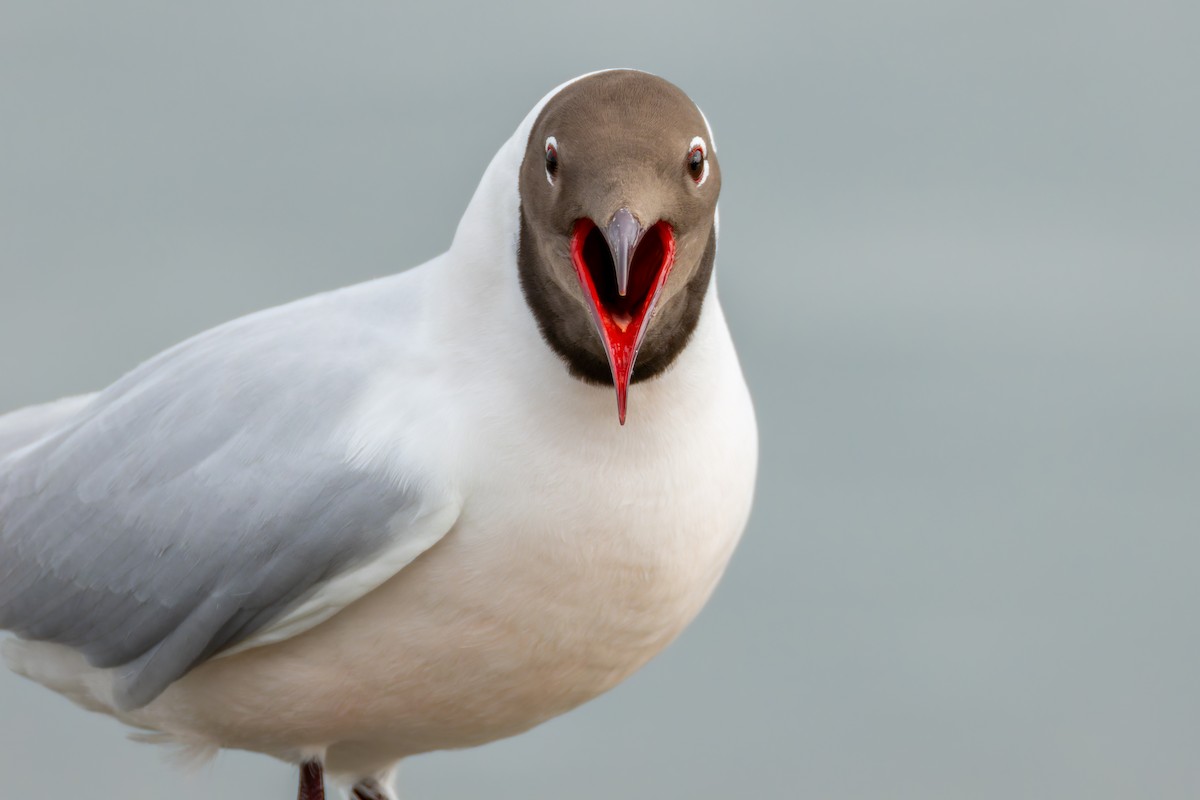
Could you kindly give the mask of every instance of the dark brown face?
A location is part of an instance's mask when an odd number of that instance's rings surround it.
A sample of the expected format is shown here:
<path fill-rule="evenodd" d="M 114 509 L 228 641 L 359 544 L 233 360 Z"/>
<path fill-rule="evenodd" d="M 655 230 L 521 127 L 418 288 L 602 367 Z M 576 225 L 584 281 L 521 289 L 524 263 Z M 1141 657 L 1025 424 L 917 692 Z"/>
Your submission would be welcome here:
<path fill-rule="evenodd" d="M 623 70 L 599 73 L 570 84 L 547 103 L 532 128 L 520 172 L 521 223 L 518 259 L 522 288 L 546 341 L 565 361 L 570 373 L 586 381 L 616 386 L 620 420 L 624 422 L 627 385 L 662 373 L 684 349 L 697 323 L 715 255 L 714 215 L 722 177 L 703 116 L 689 98 L 674 85 L 649 74 Z"/>

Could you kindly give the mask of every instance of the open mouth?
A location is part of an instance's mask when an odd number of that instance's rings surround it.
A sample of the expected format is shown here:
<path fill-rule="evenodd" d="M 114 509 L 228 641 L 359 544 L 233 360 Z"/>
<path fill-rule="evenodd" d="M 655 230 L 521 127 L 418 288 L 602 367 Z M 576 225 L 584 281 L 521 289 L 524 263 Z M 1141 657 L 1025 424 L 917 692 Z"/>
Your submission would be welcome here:
<path fill-rule="evenodd" d="M 571 256 L 579 281 L 585 292 L 597 327 L 605 346 L 617 391 L 620 423 L 624 425 L 627 390 L 635 360 L 657 300 L 674 261 L 675 241 L 671 226 L 661 221 L 646 230 L 632 254 L 625 294 L 620 293 L 613 252 L 601 229 L 589 218 L 576 221 L 571 243 Z"/>

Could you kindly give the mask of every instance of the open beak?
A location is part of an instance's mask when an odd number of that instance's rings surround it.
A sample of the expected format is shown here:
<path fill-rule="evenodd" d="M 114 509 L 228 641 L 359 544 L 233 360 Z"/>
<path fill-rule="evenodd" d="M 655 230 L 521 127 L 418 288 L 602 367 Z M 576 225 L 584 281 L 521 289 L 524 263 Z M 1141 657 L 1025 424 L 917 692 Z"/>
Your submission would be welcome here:
<path fill-rule="evenodd" d="M 646 229 L 641 226 L 628 209 L 622 207 L 602 229 L 592 219 L 582 218 L 576 222 L 571 242 L 572 261 L 606 351 L 616 390 L 619 420 L 625 423 L 627 394 L 635 361 L 657 301 L 674 261 L 675 237 L 670 224 L 660 221 Z"/>

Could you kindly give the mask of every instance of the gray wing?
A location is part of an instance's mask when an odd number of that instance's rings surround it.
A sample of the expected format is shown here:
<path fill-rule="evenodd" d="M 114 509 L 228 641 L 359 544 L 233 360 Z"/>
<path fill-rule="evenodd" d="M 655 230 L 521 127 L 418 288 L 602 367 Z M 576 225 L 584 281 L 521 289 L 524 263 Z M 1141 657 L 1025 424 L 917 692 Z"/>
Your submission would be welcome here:
<path fill-rule="evenodd" d="M 334 576 L 361 565 L 405 535 L 405 523 L 424 513 L 420 476 L 406 476 L 403 484 L 353 467 L 337 440 L 337 428 L 386 348 L 363 322 L 318 302 L 232 322 L 166 352 L 98 395 L 79 413 L 35 445 L 0 459 L 0 625 L 25 638 L 61 643 L 81 651 L 94 667 L 117 667 L 116 700 L 125 709 L 143 706 L 199 662 L 242 641 L 304 600 Z"/>
<path fill-rule="evenodd" d="M 6 455 L 35 442 L 43 436 L 61 426 L 63 422 L 78 414 L 93 399 L 91 395 L 64 398 L 56 401 L 22 409 L 0 416 L 0 462 Z"/>

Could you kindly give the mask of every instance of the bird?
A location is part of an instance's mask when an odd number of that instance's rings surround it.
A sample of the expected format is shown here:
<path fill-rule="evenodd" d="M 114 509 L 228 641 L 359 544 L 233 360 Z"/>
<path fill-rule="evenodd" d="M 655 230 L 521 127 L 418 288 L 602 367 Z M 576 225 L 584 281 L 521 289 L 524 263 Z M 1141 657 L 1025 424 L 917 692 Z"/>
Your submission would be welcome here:
<path fill-rule="evenodd" d="M 0 417 L 0 626 L 4 661 L 13 671 L 132 728 L 132 736 L 204 756 L 230 748 L 265 754 L 299 767 L 299 798 L 324 798 L 327 781 L 360 800 L 393 798 L 396 767 L 409 755 L 474 746 L 521 733 L 608 691 L 652 659 L 694 619 L 717 585 L 748 522 L 756 479 L 758 438 L 753 404 L 715 288 L 721 169 L 709 122 L 685 91 L 663 78 L 637 69 L 610 69 L 579 76 L 553 89 L 534 106 L 487 166 L 445 253 L 408 270 L 251 314 L 199 334 L 151 358 L 99 392 L 17 410 Z"/>

